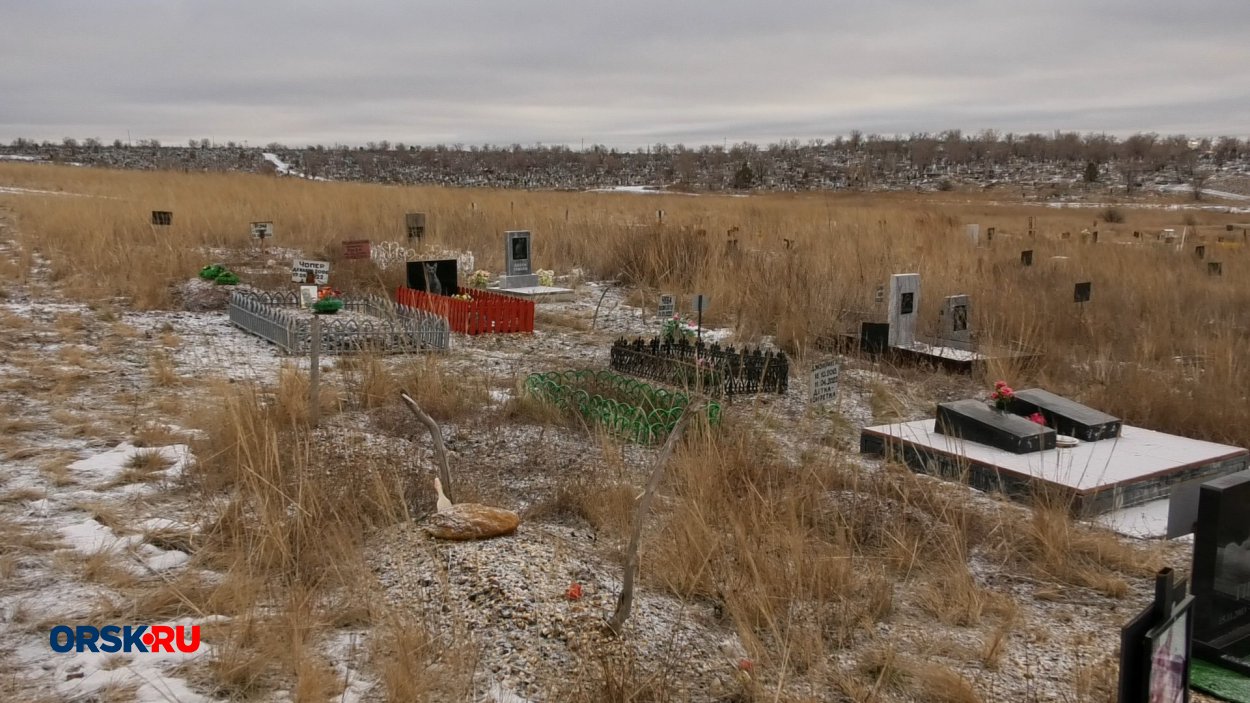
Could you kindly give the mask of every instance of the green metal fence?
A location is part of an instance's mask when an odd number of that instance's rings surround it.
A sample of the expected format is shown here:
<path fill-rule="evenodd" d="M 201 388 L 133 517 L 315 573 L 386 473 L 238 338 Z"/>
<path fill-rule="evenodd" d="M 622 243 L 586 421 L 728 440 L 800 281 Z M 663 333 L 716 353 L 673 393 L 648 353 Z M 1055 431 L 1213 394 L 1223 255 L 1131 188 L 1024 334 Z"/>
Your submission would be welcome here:
<path fill-rule="evenodd" d="M 526 392 L 568 412 L 575 412 L 584 418 L 628 440 L 646 444 L 661 441 L 670 433 L 691 400 L 686 393 L 655 387 L 633 378 L 606 371 L 569 371 L 530 375 L 525 382 Z M 722 406 L 713 400 L 705 409 L 710 424 L 719 424 Z"/>

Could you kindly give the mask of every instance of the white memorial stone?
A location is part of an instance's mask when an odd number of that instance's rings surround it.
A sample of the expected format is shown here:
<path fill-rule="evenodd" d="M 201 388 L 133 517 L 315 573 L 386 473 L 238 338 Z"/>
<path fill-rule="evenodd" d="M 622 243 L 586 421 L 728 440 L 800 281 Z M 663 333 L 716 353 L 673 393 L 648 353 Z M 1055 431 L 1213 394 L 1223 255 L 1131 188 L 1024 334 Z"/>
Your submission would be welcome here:
<path fill-rule="evenodd" d="M 920 275 L 916 273 L 892 275 L 890 283 L 889 321 L 890 326 L 888 340 L 890 346 L 910 348 L 914 345 L 916 328 L 920 299 Z"/>

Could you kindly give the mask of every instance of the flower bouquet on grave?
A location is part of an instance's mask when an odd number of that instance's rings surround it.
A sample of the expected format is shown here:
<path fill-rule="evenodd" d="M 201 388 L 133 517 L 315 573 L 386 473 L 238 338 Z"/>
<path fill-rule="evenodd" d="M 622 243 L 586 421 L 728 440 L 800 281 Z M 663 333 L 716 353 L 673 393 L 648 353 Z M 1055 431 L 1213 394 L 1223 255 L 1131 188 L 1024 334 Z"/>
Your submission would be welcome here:
<path fill-rule="evenodd" d="M 485 270 L 476 270 L 468 278 L 468 282 L 470 286 L 478 288 L 485 288 L 489 283 L 491 276 L 490 272 Z"/>
<path fill-rule="evenodd" d="M 679 315 L 675 314 L 663 323 L 661 331 L 661 339 L 670 341 L 676 343 L 683 339 L 689 341 L 694 339 L 696 335 L 696 329 L 687 322 L 682 319 Z"/>
<path fill-rule="evenodd" d="M 988 399 L 994 408 L 1000 412 L 1006 412 L 1011 402 L 1014 398 L 1014 390 L 1007 385 L 1004 381 L 1000 380 L 995 382 L 993 390 L 988 397 Z"/>
<path fill-rule="evenodd" d="M 464 301 L 472 301 L 473 297 L 468 293 L 460 293 L 449 296 L 453 299 Z"/>
<path fill-rule="evenodd" d="M 336 290 L 328 286 L 324 286 L 318 290 L 318 297 L 317 301 L 313 303 L 312 308 L 315 314 L 336 314 L 343 306 L 343 302 L 340 297 L 341 291 Z"/>
<path fill-rule="evenodd" d="M 539 286 L 544 287 L 550 287 L 554 286 L 555 278 L 554 270 L 541 270 L 541 269 L 535 272 L 538 277 Z"/>

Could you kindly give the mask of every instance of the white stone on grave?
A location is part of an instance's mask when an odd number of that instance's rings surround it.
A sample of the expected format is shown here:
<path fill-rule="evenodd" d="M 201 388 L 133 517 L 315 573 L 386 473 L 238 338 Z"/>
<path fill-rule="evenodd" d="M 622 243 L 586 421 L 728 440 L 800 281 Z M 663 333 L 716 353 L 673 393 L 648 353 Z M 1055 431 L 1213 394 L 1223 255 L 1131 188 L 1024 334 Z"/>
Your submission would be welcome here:
<path fill-rule="evenodd" d="M 920 275 L 916 273 L 891 275 L 890 285 L 888 345 L 893 346 L 911 348 L 915 342 L 916 326 L 920 301 Z"/>
<path fill-rule="evenodd" d="M 980 224 L 970 224 L 965 227 L 965 234 L 975 247 L 980 244 Z"/>

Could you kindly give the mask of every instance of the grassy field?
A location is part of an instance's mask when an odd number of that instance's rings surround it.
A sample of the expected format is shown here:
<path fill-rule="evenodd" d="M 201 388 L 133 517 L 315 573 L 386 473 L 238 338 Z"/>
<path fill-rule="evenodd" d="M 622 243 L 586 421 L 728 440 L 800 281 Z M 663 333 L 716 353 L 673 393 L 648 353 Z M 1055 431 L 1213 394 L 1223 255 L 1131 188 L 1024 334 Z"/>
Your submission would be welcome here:
<path fill-rule="evenodd" d="M 845 391 L 879 419 L 927 413 L 934 401 L 1000 377 L 1065 393 L 1138 425 L 1211 440 L 1250 445 L 1245 346 L 1250 330 L 1247 252 L 1215 241 L 1238 216 L 1117 204 L 1120 223 L 1104 222 L 1102 209 L 1057 209 L 1011 202 L 1012 193 L 770 195 L 747 197 L 493 191 L 386 187 L 246 176 L 111 172 L 63 167 L 0 164 L 0 184 L 67 193 L 4 198 L 20 249 L 1 263 L 0 295 L 38 283 L 101 311 L 32 322 L 13 310 L 4 321 L 26 339 L 105 340 L 96 359 L 85 345 L 50 371 L 35 346 L 14 348 L 12 360 L 28 372 L 0 384 L 11 415 L 5 458 L 43 461 L 51 484 L 72 486 L 62 456 L 35 446 L 42 432 L 111 436 L 154 416 L 204 432 L 193 444 L 198 461 L 161 506 L 195 516 L 193 571 L 161 579 L 122 578 L 105 557 L 72 568 L 112 591 L 87 621 L 221 615 L 205 634 L 214 656 L 185 675 L 197 690 L 226 700 L 341 700 L 353 686 L 342 662 L 360 660 L 375 685 L 366 700 L 481 700 L 477 679 L 488 666 L 471 615 L 491 608 L 455 589 L 456 559 L 471 552 L 482 570 L 507 550 L 536 550 L 538 570 L 572 563 L 585 574 L 606 563 L 615 574 L 650 457 L 594 434 L 522 396 L 493 407 L 491 394 L 517 387 L 520 371 L 483 366 L 509 344 L 539 356 L 544 341 L 606 343 L 582 321 L 539 316 L 545 336 L 524 342 L 477 340 L 445 359 L 340 359 L 321 398 L 327 431 L 308 432 L 307 374 L 286 366 L 265 384 L 230 383 L 172 363 L 179 340 L 170 329 L 146 335 L 117 321 L 111 310 L 163 310 L 175 306 L 173 287 L 217 259 L 309 257 L 336 261 L 335 286 L 383 289 L 399 284 L 398 274 L 338 260 L 343 240 L 401 241 L 404 212 L 429 213 L 428 249 L 473 250 L 479 267 L 499 272 L 504 229 L 531 229 L 537 267 L 626 283 L 633 301 L 653 301 L 658 291 L 711 295 L 710 321 L 748 342 L 770 335 L 804 364 L 819 340 L 850 323 L 843 311 L 874 311 L 873 290 L 894 272 L 922 273 L 921 333 L 934 331 L 941 296 L 968 293 L 983 344 L 1023 343 L 1043 351 L 1042 361 L 1023 368 L 994 368 L 973 382 L 906 369 L 891 377 L 858 366 Z M 1116 629 L 1149 595 L 1153 570 L 1177 556 L 1074 523 L 1061 504 L 1013 505 L 889 465 L 865 472 L 852 448 L 858 428 L 837 411 L 779 410 L 765 399 L 741 403 L 720 433 L 697 426 L 675 456 L 643 543 L 642 591 L 653 613 L 671 606 L 703 636 L 733 636 L 750 667 L 727 677 L 704 676 L 707 650 L 650 647 L 665 631 L 611 641 L 592 624 L 566 624 L 577 667 L 536 673 L 549 701 L 686 701 L 685 683 L 720 682 L 696 699 L 735 701 L 1114 701 Z M 400 541 L 406 524 L 434 504 L 424 476 L 404 450 L 426 442 L 394 397 L 408 387 L 457 446 L 460 498 L 508 506 L 526 491 L 525 538 L 442 548 L 422 542 L 410 570 L 436 569 L 444 591 L 417 609 L 396 604 L 417 585 L 384 585 L 374 553 Z M 70 423 L 20 419 L 24 396 L 55 400 L 106 379 L 104 356 L 151 345 L 146 387 Z M 0 510 L 0 529 L 16 547 L 0 554 L 0 574 L 51 550 L 36 531 Z M 1191 252 L 1155 246 L 1153 233 L 1188 221 L 1225 268 L 1213 278 Z M 248 223 L 273 220 L 277 234 L 268 253 L 251 252 Z M 962 233 L 968 222 L 998 230 L 992 245 L 975 249 Z M 344 654 L 330 645 L 346 630 L 369 630 L 367 643 Z M 1072 285 L 1091 280 L 1094 299 L 1080 309 L 1072 301 Z M 0 693 L 26 693 L 5 675 L 5 652 L 0 650 Z M 151 210 L 175 212 L 168 229 L 148 225 Z M 521 590 L 522 599 L 563 601 L 558 591 Z M 550 535 L 593 532 L 589 545 Z M 1099 243 L 1081 243 L 1081 229 L 1098 229 Z M 126 480 L 143 481 L 151 469 L 135 465 Z M 1022 249 L 1034 249 L 1034 267 L 1019 266 Z M 1057 650 L 1071 655 L 1062 667 L 1046 657 Z M 109 522 L 122 530 L 127 518 L 115 508 Z M 26 498 L 0 493 L 0 508 Z"/>
<path fill-rule="evenodd" d="M 731 324 L 741 339 L 775 334 L 779 344 L 800 356 L 818 338 L 843 328 L 842 310 L 873 310 L 872 293 L 891 273 L 922 273 L 921 334 L 934 329 L 942 296 L 971 294 L 975 327 L 985 344 L 1020 343 L 1042 350 L 1045 358 L 1037 368 L 991 370 L 1076 395 L 1136 424 L 1218 441 L 1250 444 L 1250 379 L 1243 350 L 1250 337 L 1250 259 L 1239 228 L 1227 233 L 1224 226 L 1250 219 L 1244 215 L 1117 206 L 1118 223 L 1104 222 L 1102 209 L 1059 209 L 1011 203 L 1014 192 L 733 197 L 655 196 L 387 187 L 246 176 L 135 173 L 0 164 L 0 183 L 105 197 L 31 197 L 14 201 L 23 237 L 49 261 L 55 280 L 83 301 L 120 297 L 139 309 L 169 306 L 171 285 L 207 263 L 204 247 L 247 248 L 249 221 L 272 220 L 279 235 L 270 244 L 337 261 L 343 239 L 401 240 L 404 212 L 427 211 L 431 221 L 428 247 L 474 251 L 479 267 L 500 271 L 503 230 L 531 229 L 537 266 L 625 282 L 647 297 L 662 291 L 711 295 L 713 324 Z M 1152 243 L 1161 228 L 1181 229 L 1195 225 L 1184 252 Z M 968 222 L 998 230 L 992 246 L 974 249 L 962 233 Z M 1192 251 L 1201 242 L 1223 265 L 1223 277 L 1211 277 Z M 1092 281 L 1093 300 L 1082 307 L 1072 303 L 1073 283 Z M 174 226 L 156 229 L 148 224 L 151 210 L 173 210 Z M 365 270 L 357 284 L 391 286 L 401 282 L 397 274 L 382 282 Z M 1027 270 L 1017 263 L 1021 249 L 1033 249 L 1035 265 Z M 1081 245 L 1081 230 L 1098 230 L 1099 244 Z M 1028 217 L 1036 217 L 1036 238 L 1027 238 Z M 1178 357 L 1197 362 L 1201 370 L 1173 361 Z M 736 253 L 725 242 L 737 238 Z"/>

